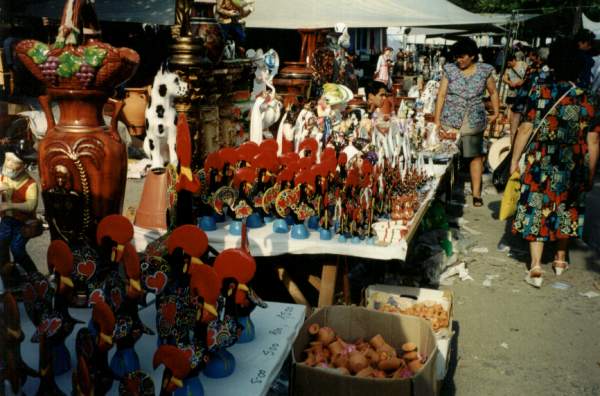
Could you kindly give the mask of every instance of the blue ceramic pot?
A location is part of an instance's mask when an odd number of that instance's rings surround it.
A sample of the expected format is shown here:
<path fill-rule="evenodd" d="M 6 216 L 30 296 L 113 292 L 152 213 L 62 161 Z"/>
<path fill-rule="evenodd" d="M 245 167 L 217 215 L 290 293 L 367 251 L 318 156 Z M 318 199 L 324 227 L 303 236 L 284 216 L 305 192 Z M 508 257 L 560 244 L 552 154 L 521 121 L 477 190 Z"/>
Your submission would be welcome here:
<path fill-rule="evenodd" d="M 295 222 L 294 218 L 290 215 L 286 216 L 285 219 L 286 223 L 290 226 L 292 226 L 296 223 Z"/>
<path fill-rule="evenodd" d="M 183 387 L 177 389 L 171 394 L 174 396 L 188 396 L 192 395 L 197 396 L 204 396 L 204 392 L 203 387 L 198 376 L 193 376 L 188 378 L 183 381 Z"/>
<path fill-rule="evenodd" d="M 286 220 L 282 219 L 277 219 L 273 221 L 272 229 L 273 227 L 273 232 L 278 233 L 287 233 L 289 232 L 289 228 L 287 223 Z"/>
<path fill-rule="evenodd" d="M 138 355 L 133 347 L 127 348 L 117 348 L 117 349 L 110 362 L 111 369 L 117 378 L 121 379 L 129 374 L 129 373 L 140 370 L 140 364 Z"/>
<path fill-rule="evenodd" d="M 370 245 L 374 245 L 375 243 L 375 237 L 371 237 L 367 239 L 367 244 Z"/>
<path fill-rule="evenodd" d="M 258 213 L 253 213 L 248 217 L 246 222 L 248 228 L 254 228 L 254 229 L 263 227 L 265 224 L 263 220 L 261 215 Z"/>
<path fill-rule="evenodd" d="M 230 223 L 229 234 L 239 236 L 241 235 L 242 227 L 242 222 L 240 221 L 233 221 Z"/>
<path fill-rule="evenodd" d="M 217 230 L 216 220 L 215 220 L 213 216 L 202 216 L 199 221 L 198 223 L 198 227 L 205 231 L 213 231 Z"/>
<path fill-rule="evenodd" d="M 318 230 L 319 228 L 319 217 L 317 216 L 311 216 L 308 221 L 308 228 L 312 230 Z"/>
<path fill-rule="evenodd" d="M 342 243 L 346 243 L 347 241 L 347 240 L 346 236 L 342 234 L 342 235 L 339 236 L 338 241 L 338 242 Z"/>
<path fill-rule="evenodd" d="M 363 241 L 358 236 L 354 236 L 351 240 L 352 243 L 355 244 L 359 244 Z"/>
<path fill-rule="evenodd" d="M 238 340 L 238 343 L 247 343 L 253 341 L 255 338 L 255 327 L 250 317 L 251 316 L 244 316 L 237 319 L 238 323 L 244 328 Z"/>
<path fill-rule="evenodd" d="M 305 225 L 303 224 L 296 224 L 292 226 L 291 233 L 291 238 L 294 239 L 300 239 L 298 240 L 310 238 L 309 237 L 309 232 Z"/>
<path fill-rule="evenodd" d="M 225 349 L 221 349 L 216 352 L 211 354 L 210 355 L 210 359 L 206 367 L 203 371 L 206 376 L 210 378 L 223 378 L 228 376 L 232 374 L 235 369 L 235 359 L 233 355 Z"/>
<path fill-rule="evenodd" d="M 265 216 L 263 219 L 265 223 L 270 223 L 274 221 L 275 220 L 274 217 L 270 216 Z"/>
<path fill-rule="evenodd" d="M 331 240 L 332 238 L 332 234 L 331 230 L 321 228 L 319 231 L 320 239 L 323 240 Z"/>

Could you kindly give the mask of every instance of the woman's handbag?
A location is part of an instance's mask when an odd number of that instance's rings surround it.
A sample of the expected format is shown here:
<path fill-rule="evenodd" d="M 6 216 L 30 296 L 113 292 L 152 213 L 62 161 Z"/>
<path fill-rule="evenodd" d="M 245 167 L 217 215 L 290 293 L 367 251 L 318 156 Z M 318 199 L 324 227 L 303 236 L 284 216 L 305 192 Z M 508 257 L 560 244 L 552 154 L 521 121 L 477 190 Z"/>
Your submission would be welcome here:
<path fill-rule="evenodd" d="M 511 175 L 506 184 L 501 203 L 499 217 L 500 220 L 505 220 L 513 216 L 516 212 L 518 202 L 520 198 L 520 192 L 521 188 L 520 175 L 521 171 L 517 170 Z M 527 143 L 524 147 L 521 155 L 520 162 L 522 162 L 527 151 L 546 118 L 569 93 L 576 86 L 572 83 L 572 87 L 563 94 L 554 104 L 541 120 L 536 128 L 531 134 Z M 509 154 L 498 167 L 497 171 L 506 164 L 504 163 L 508 163 L 507 173 L 509 172 L 512 155 L 512 150 Z"/>
<path fill-rule="evenodd" d="M 497 190 L 501 191 L 505 189 L 510 176 L 510 168 L 512 156 L 512 150 L 511 150 L 492 173 L 492 181 Z"/>
<path fill-rule="evenodd" d="M 500 207 L 499 218 L 501 220 L 506 220 L 511 217 L 516 213 L 517 204 L 520 197 L 520 190 L 521 186 L 520 179 L 520 175 L 519 171 L 515 171 L 506 183 Z"/>

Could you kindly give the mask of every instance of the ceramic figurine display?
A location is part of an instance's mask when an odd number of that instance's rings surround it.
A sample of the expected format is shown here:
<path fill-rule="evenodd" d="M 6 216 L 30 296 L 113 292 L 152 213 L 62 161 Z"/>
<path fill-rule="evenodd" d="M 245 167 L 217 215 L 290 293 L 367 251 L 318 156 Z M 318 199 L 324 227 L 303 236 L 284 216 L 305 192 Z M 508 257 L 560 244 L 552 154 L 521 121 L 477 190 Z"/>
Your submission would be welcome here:
<path fill-rule="evenodd" d="M 109 214 L 122 212 L 127 166 L 126 148 L 117 131 L 117 116 L 123 104 L 117 103 L 111 125 L 105 126 L 102 114 L 102 108 L 115 86 L 121 84 L 133 75 L 139 63 L 139 55 L 130 49 L 113 47 L 101 41 L 93 2 L 74 0 L 66 3 L 56 41 L 52 47 L 34 40 L 26 40 L 19 43 L 16 50 L 19 59 L 32 74 L 46 86 L 46 95 L 39 99 L 47 118 L 48 132 L 39 146 L 40 177 L 43 191 L 48 191 L 58 185 L 54 171 L 60 165 L 67 169 L 72 178 L 72 189 L 82 197 L 83 209 L 77 220 L 81 223 L 81 232 L 93 242 L 97 221 Z M 56 101 L 61 109 L 60 120 L 55 120 L 49 104 Z M 47 194 L 44 198 L 46 207 L 52 206 L 53 197 Z"/>
<path fill-rule="evenodd" d="M 4 385 L 7 381 L 13 394 L 20 394 L 23 386 L 29 377 L 37 377 L 38 373 L 27 365 L 23 360 L 21 352 L 21 344 L 24 340 L 25 336 L 21 328 L 20 315 L 17 303 L 13 295 L 9 291 L 2 296 L 2 310 L 0 316 L 0 383 Z"/>

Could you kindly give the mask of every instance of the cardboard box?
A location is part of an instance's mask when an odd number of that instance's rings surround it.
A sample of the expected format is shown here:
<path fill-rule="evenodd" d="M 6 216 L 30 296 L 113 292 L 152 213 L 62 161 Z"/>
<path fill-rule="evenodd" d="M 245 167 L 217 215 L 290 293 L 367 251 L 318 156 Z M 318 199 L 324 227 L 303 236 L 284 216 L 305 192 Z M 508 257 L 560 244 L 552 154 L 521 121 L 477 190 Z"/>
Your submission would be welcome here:
<path fill-rule="evenodd" d="M 449 313 L 449 327 L 441 329 L 434 333 L 437 340 L 437 348 L 440 355 L 437 361 L 437 372 L 436 376 L 438 381 L 443 381 L 448 370 L 450 353 L 450 346 L 454 332 L 452 327 L 453 319 L 453 293 L 449 290 L 436 290 L 432 289 L 408 287 L 376 284 L 368 287 L 365 293 L 365 304 L 367 308 L 377 310 L 379 302 L 392 300 L 397 304 L 413 303 L 429 301 L 441 304 L 444 309 Z M 395 315 L 401 314 L 389 313 Z"/>
<path fill-rule="evenodd" d="M 435 377 L 438 354 L 435 337 L 428 322 L 420 318 L 402 315 L 392 315 L 371 310 L 361 307 L 331 306 L 319 310 L 306 320 L 293 345 L 293 365 L 291 385 L 291 395 L 296 396 L 309 395 L 313 396 L 320 395 L 334 396 L 417 395 L 424 396 L 437 394 L 437 382 Z M 307 328 L 314 323 L 333 328 L 342 339 L 353 342 L 360 338 L 369 339 L 379 333 L 394 348 L 399 349 L 404 342 L 416 342 L 419 351 L 429 357 L 422 370 L 410 379 L 382 379 L 360 378 L 338 374 L 336 370 L 310 367 L 299 363 L 305 359 L 304 351 L 311 340 Z"/>

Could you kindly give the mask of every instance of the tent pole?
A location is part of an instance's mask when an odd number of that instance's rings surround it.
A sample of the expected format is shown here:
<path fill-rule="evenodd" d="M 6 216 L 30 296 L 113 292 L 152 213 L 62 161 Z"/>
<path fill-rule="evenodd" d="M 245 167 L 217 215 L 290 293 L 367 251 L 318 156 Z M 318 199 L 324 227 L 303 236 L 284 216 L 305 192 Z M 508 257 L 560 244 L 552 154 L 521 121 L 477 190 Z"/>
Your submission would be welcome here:
<path fill-rule="evenodd" d="M 511 48 L 514 40 L 515 34 L 515 28 L 517 24 L 516 11 L 517 10 L 513 10 L 512 12 L 510 28 L 507 33 L 506 38 L 506 43 L 504 49 L 504 55 L 502 61 L 501 74 L 500 72 L 499 78 L 497 82 L 497 86 L 498 92 L 500 92 L 502 81 L 502 77 L 505 73 L 506 69 L 508 54 L 509 49 Z"/>

